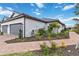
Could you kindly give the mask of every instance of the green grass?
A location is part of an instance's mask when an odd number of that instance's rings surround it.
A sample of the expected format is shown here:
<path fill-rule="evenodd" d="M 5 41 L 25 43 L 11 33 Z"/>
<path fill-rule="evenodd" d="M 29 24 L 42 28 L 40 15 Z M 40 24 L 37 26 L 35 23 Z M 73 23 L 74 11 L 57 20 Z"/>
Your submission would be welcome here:
<path fill-rule="evenodd" d="M 0 56 L 33 56 L 33 53 L 31 52 L 20 52 L 22 53 L 18 53 L 6 54 Z"/>
<path fill-rule="evenodd" d="M 0 55 L 1 56 L 46 56 L 44 55 L 42 54 L 44 53 L 37 51 L 35 52 L 26 52 L 16 53 L 6 54 Z M 56 50 L 56 52 L 52 52 L 48 55 L 47 56 L 63 56 L 63 51 L 59 49 L 60 50 Z"/>

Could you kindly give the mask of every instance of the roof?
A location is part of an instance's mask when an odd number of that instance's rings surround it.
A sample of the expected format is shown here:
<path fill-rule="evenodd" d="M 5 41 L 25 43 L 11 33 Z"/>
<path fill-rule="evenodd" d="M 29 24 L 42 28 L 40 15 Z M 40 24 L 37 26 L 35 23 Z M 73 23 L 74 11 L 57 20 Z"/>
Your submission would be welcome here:
<path fill-rule="evenodd" d="M 2 23 L 14 20 L 24 17 L 28 18 L 29 19 L 42 22 L 47 23 L 54 22 L 58 22 L 63 25 L 66 25 L 62 23 L 57 19 L 53 19 L 47 18 L 40 19 L 26 14 L 22 13 L 18 15 L 17 16 L 8 18 L 8 19 L 3 21 Z"/>
<path fill-rule="evenodd" d="M 66 25 L 59 20 L 60 19 L 55 19 L 47 18 L 43 18 L 43 20 L 47 21 L 49 23 L 53 22 L 57 22 L 65 26 Z"/>

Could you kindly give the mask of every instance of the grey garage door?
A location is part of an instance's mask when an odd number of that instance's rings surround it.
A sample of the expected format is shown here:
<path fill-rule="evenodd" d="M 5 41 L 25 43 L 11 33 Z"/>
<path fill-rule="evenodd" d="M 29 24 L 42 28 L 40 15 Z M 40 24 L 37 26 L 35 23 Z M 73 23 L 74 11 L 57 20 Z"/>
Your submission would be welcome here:
<path fill-rule="evenodd" d="M 10 27 L 10 33 L 14 35 L 18 35 L 19 33 L 20 28 L 22 30 L 23 30 L 23 26 L 22 23 L 19 23 L 15 24 L 11 24 Z"/>
<path fill-rule="evenodd" d="M 7 31 L 8 25 L 3 25 L 2 28 L 2 32 L 7 33 Z"/>

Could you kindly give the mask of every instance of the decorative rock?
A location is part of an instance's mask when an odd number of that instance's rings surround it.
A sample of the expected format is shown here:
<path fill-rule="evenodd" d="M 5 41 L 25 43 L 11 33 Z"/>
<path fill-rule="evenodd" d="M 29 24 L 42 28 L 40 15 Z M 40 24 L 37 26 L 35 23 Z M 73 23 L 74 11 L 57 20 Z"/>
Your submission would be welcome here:
<path fill-rule="evenodd" d="M 75 49 L 78 49 L 79 47 L 79 41 L 78 39 L 76 45 Z"/>
<path fill-rule="evenodd" d="M 68 50 L 68 52 L 71 52 L 71 50 Z"/>

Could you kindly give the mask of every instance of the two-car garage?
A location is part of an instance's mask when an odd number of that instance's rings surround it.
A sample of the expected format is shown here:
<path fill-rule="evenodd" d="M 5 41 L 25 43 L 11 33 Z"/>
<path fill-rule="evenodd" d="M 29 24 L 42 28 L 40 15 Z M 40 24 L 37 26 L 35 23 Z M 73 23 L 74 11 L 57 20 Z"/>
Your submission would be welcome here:
<path fill-rule="evenodd" d="M 10 34 L 17 35 L 19 34 L 19 31 L 20 29 L 23 30 L 23 24 L 21 23 L 14 23 L 16 24 L 4 25 L 2 27 L 2 32 L 8 34 L 8 28 L 10 30 Z"/>

